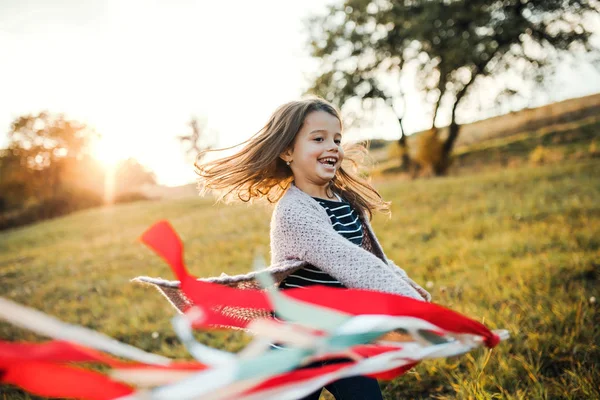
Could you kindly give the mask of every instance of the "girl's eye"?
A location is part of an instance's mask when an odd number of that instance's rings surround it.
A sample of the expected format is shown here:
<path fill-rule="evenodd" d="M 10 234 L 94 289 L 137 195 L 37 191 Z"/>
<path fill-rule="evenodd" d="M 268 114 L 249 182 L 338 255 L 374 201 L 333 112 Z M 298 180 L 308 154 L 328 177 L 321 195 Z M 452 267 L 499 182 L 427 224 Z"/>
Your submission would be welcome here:
<path fill-rule="evenodd" d="M 318 142 L 321 142 L 325 139 L 321 138 L 315 138 L 314 140 Z M 334 143 L 338 144 L 337 145 L 341 144 L 341 140 L 337 139 L 333 141 L 335 142 Z"/>

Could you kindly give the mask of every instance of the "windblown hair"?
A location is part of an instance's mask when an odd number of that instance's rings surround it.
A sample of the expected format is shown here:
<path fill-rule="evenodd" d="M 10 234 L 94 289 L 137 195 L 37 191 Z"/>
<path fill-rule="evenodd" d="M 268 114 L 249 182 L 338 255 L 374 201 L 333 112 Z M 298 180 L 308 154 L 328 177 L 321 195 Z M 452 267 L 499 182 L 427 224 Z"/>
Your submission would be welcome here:
<path fill-rule="evenodd" d="M 204 195 L 210 191 L 217 192 L 219 200 L 229 200 L 237 198 L 244 202 L 249 202 L 255 199 L 265 198 L 272 203 L 277 202 L 285 192 L 293 180 L 292 171 L 280 157 L 284 151 L 294 146 L 296 135 L 301 129 L 308 114 L 317 111 L 324 111 L 337 118 L 342 126 L 340 114 L 334 106 L 320 98 L 313 97 L 290 102 L 281 106 L 274 112 L 265 126 L 248 140 L 232 147 L 214 150 L 208 150 L 199 154 L 195 164 L 200 194 Z M 364 179 L 359 174 L 359 168 L 368 150 L 362 144 L 353 144 L 348 146 L 344 145 L 345 159 L 330 183 L 330 189 L 346 199 L 358 211 L 367 212 L 371 218 L 373 211 L 389 211 L 389 203 L 384 201 L 376 190 Z M 228 150 L 241 145 L 245 146 L 235 154 L 204 163 L 200 162 L 207 152 Z"/>

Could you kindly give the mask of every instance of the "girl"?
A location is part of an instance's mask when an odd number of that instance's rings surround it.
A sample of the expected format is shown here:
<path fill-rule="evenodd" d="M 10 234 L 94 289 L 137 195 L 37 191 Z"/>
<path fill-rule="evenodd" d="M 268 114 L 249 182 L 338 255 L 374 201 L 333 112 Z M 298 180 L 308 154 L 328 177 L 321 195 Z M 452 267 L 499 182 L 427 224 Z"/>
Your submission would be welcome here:
<path fill-rule="evenodd" d="M 340 114 L 331 104 L 320 98 L 311 98 L 285 104 L 277 109 L 262 130 L 246 142 L 242 150 L 233 155 L 202 164 L 196 163 L 202 194 L 212 190 L 220 194 L 220 199 L 236 197 L 246 202 L 261 198 L 277 203 L 271 218 L 271 273 L 282 289 L 320 284 L 345 288 L 359 288 L 393 293 L 426 301 L 430 301 L 430 294 L 408 277 L 406 273 L 386 257 L 369 223 L 373 211 L 387 211 L 388 205 L 371 185 L 352 172 L 343 167 L 345 152 L 342 146 L 342 124 Z M 376 399 L 382 397 L 376 379 L 363 377 L 345 378 L 326 387 L 338 400 L 354 398 Z M 253 281 L 255 274 L 213 278 L 212 281 L 239 287 Z M 306 399 L 319 399 L 319 390 Z"/>

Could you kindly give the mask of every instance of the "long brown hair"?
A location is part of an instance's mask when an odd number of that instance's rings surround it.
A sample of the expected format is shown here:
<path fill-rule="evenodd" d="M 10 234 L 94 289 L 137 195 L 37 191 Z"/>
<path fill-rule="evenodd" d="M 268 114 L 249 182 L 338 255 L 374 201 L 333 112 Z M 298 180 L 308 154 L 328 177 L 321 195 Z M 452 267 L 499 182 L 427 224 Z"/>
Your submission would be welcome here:
<path fill-rule="evenodd" d="M 342 125 L 340 114 L 334 106 L 320 98 L 312 97 L 287 103 L 277 108 L 263 128 L 249 139 L 239 145 L 246 145 L 236 154 L 203 163 L 199 161 L 208 152 L 227 150 L 238 146 L 204 152 L 199 155 L 195 164 L 196 172 L 199 176 L 198 183 L 201 195 L 214 190 L 219 196 L 219 200 L 228 200 L 236 197 L 246 203 L 255 199 L 265 198 L 272 204 L 280 199 L 293 180 L 292 171 L 280 157 L 283 152 L 293 146 L 296 135 L 300 131 L 307 115 L 312 112 L 319 111 L 327 112 L 338 119 Z M 358 211 L 367 212 L 371 218 L 373 211 L 389 211 L 389 203 L 384 201 L 376 190 L 358 173 L 362 160 L 358 157 L 366 155 L 366 148 L 361 144 L 344 145 L 345 156 L 343 163 L 330 183 L 331 189 L 341 195 Z"/>

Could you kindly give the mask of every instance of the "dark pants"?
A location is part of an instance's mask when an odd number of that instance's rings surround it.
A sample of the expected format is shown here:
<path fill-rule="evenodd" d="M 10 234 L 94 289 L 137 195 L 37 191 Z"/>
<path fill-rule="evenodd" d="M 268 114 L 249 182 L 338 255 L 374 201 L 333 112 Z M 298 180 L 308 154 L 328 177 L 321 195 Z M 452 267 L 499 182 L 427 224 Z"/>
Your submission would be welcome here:
<path fill-rule="evenodd" d="M 362 376 L 353 376 L 335 381 L 325 386 L 325 388 L 334 396 L 336 400 L 383 400 L 382 394 L 380 388 L 376 379 Z M 301 400 L 318 400 L 322 391 L 322 388 L 305 397 Z M 338 362 L 342 362 L 347 360 L 333 360 L 329 361 L 320 362 L 320 365 L 332 364 Z M 315 366 L 319 364 L 315 363 L 310 366 Z"/>

